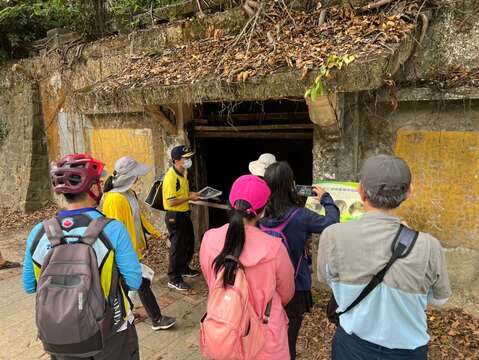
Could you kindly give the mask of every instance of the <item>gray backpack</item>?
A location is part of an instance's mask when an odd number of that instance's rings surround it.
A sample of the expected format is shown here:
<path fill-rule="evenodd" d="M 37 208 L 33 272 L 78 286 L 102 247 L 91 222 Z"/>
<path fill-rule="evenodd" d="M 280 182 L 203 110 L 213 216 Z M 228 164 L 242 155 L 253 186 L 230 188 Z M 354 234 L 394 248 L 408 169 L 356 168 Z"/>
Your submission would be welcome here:
<path fill-rule="evenodd" d="M 93 356 L 102 350 L 106 339 L 113 332 L 113 312 L 105 298 L 101 285 L 96 253 L 92 247 L 104 228 L 111 219 L 101 217 L 91 221 L 83 236 L 65 235 L 57 219 L 53 218 L 43 223 L 46 235 L 51 245 L 51 249 L 45 256 L 37 286 L 36 307 L 36 322 L 41 340 L 46 351 L 52 354 L 63 356 L 86 357 Z M 74 237 L 78 240 L 70 243 L 64 239 Z"/>

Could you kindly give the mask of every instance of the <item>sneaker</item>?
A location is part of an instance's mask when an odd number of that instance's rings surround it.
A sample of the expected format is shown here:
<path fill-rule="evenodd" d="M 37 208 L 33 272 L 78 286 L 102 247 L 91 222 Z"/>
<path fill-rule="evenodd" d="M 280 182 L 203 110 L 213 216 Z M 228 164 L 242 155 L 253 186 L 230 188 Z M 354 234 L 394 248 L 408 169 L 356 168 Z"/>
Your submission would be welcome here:
<path fill-rule="evenodd" d="M 185 282 L 183 281 L 179 283 L 168 282 L 168 287 L 179 291 L 188 291 L 192 289 L 192 287 L 188 284 Z"/>
<path fill-rule="evenodd" d="M 152 329 L 156 331 L 159 330 L 166 330 L 172 327 L 176 324 L 176 318 L 167 316 L 163 316 L 158 320 L 160 321 L 153 321 L 152 324 Z"/>
<path fill-rule="evenodd" d="M 181 275 L 184 277 L 189 278 L 193 278 L 199 276 L 200 272 L 197 270 L 193 270 L 195 269 L 188 268 L 185 274 Z"/>

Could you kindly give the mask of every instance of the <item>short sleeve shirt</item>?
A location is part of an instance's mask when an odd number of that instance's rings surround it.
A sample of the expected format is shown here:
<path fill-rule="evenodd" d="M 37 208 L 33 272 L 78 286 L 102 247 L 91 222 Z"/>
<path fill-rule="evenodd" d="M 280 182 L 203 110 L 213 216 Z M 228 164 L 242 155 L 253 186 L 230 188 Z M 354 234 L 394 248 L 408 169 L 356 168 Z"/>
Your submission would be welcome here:
<path fill-rule="evenodd" d="M 180 212 L 186 212 L 190 210 L 188 202 L 182 204 L 177 206 L 170 206 L 168 200 L 180 198 L 187 198 L 189 195 L 189 183 L 187 177 L 187 171 L 184 175 L 180 173 L 172 166 L 167 172 L 163 180 L 163 203 L 165 210 L 169 211 Z"/>
<path fill-rule="evenodd" d="M 340 317 L 340 324 L 347 333 L 354 334 L 367 341 L 392 349 L 413 349 L 428 344 L 427 321 L 425 312 L 429 298 L 437 300 L 446 300 L 451 295 L 445 255 L 440 242 L 429 234 L 420 233 L 414 247 L 409 255 L 396 261 L 385 275 L 384 281 L 373 290 L 361 303 Z M 400 219 L 378 212 L 365 214 L 362 219 L 352 222 L 333 225 L 327 228 L 321 236 L 318 254 L 318 274 L 320 281 L 327 282 L 332 289 L 340 311 L 344 311 L 356 298 L 371 278 L 383 268 L 392 255 L 391 245 L 400 225 Z"/>

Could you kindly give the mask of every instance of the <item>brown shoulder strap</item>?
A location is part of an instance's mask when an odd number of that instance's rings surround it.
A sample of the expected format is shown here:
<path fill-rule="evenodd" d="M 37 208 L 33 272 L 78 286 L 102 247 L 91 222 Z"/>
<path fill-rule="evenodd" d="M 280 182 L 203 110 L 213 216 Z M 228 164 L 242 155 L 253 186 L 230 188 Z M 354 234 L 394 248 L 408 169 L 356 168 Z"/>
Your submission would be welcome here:
<path fill-rule="evenodd" d="M 82 237 L 82 242 L 88 245 L 93 245 L 98 238 L 100 234 L 108 223 L 112 220 L 103 216 L 98 218 L 91 221 L 85 232 Z"/>
<path fill-rule="evenodd" d="M 53 248 L 54 247 L 60 245 L 64 236 L 64 234 L 62 229 L 57 219 L 58 218 L 51 218 L 51 219 L 44 221 L 43 224 L 47 238 L 50 242 Z"/>

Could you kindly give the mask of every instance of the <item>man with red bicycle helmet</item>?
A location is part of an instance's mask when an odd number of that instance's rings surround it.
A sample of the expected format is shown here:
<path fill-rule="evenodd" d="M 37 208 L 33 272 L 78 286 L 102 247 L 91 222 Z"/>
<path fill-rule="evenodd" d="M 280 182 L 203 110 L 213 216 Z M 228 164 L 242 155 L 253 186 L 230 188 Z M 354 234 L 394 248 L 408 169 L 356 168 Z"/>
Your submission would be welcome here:
<path fill-rule="evenodd" d="M 133 322 L 134 318 L 126 295 L 129 290 L 139 290 L 142 280 L 141 268 L 126 227 L 119 221 L 107 218 L 96 209 L 102 197 L 101 177 L 105 175 L 103 163 L 87 154 L 70 154 L 53 164 L 50 173 L 52 183 L 55 193 L 63 195 L 67 202 L 67 210 L 60 211 L 56 217 L 36 225 L 28 237 L 24 261 L 23 283 L 26 293 L 32 293 L 45 291 L 51 266 L 61 264 L 61 268 L 54 268 L 56 273 L 52 281 L 57 281 L 60 285 L 55 287 L 58 297 L 37 296 L 37 322 L 44 347 L 53 360 L 87 359 L 92 360 L 139 360 L 139 349 L 137 333 Z M 96 289 L 101 288 L 102 294 L 96 290 L 87 294 L 94 294 L 105 301 L 105 324 L 99 341 L 99 332 L 88 338 L 96 341 L 79 339 L 74 326 L 58 335 L 57 321 L 64 318 L 75 323 L 86 333 L 94 328 L 94 322 L 87 326 L 81 321 L 88 316 L 81 312 L 92 308 L 86 305 L 91 297 L 72 298 L 69 292 L 95 282 Z M 79 269 L 75 258 L 80 252 L 76 252 L 79 243 L 87 244 L 96 256 L 91 256 L 92 264 Z M 76 281 L 68 280 L 79 271 L 85 276 L 90 276 L 91 281 Z M 54 307 L 44 302 L 48 298 L 50 302 L 63 301 L 59 304 L 58 314 L 54 314 Z M 58 261 L 50 262 L 57 254 L 67 254 Z M 77 308 L 60 305 L 79 302 Z M 59 340 L 51 341 L 53 333 Z M 101 308 L 101 300 L 94 303 Z M 113 320 L 106 314 L 113 314 Z M 98 277 L 95 273 L 98 266 Z M 47 317 L 47 313 L 54 316 Z"/>
<path fill-rule="evenodd" d="M 106 175 L 104 171 L 104 164 L 100 161 L 86 154 L 72 154 L 64 157 L 53 165 L 50 173 L 54 190 L 57 194 L 65 194 L 67 201 L 73 200 L 86 194 L 96 201 L 97 205 L 99 204 L 102 196 L 102 191 L 100 182 L 100 178 Z M 92 189 L 92 185 L 97 185 L 97 189 Z"/>

